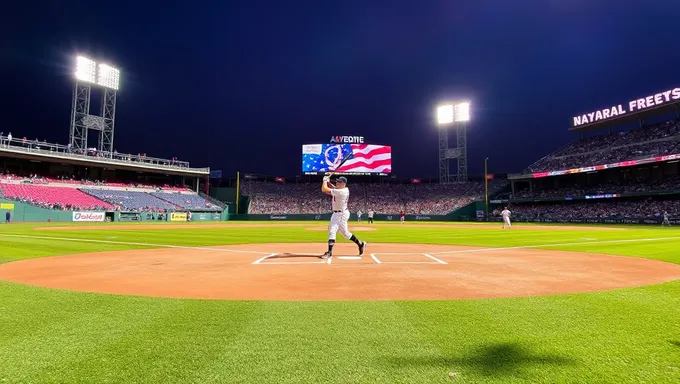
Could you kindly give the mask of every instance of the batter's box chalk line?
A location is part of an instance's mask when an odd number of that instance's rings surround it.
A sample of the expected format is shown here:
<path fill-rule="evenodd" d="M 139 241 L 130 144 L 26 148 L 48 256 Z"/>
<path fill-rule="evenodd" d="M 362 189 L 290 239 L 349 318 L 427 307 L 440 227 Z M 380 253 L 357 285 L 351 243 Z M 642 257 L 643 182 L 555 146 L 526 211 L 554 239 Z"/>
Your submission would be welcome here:
<path fill-rule="evenodd" d="M 320 260 L 319 255 L 303 254 L 281 253 L 272 253 L 256 260 L 251 264 L 256 265 L 288 265 L 323 264 L 331 264 L 331 258 L 324 260 Z M 285 258 L 304 258 L 317 259 L 313 261 L 286 261 Z M 266 261 L 268 260 L 279 260 L 277 261 Z"/>
<path fill-rule="evenodd" d="M 427 253 L 422 253 L 415 252 L 411 253 L 371 253 L 370 255 L 373 260 L 378 264 L 448 264 L 447 262 L 433 256 Z M 402 256 L 407 255 L 421 255 L 433 261 L 388 261 L 389 257 L 384 257 L 388 255 L 398 255 Z M 383 259 L 380 259 L 377 255 L 383 256 Z"/>

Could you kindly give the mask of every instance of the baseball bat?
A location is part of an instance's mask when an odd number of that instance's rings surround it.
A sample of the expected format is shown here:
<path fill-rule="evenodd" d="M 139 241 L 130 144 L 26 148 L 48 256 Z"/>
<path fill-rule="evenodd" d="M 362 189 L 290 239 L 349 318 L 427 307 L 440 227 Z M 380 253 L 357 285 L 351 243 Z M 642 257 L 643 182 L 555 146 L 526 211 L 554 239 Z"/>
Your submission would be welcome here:
<path fill-rule="evenodd" d="M 342 167 L 347 160 L 353 155 L 353 153 L 350 149 L 350 151 L 343 159 L 337 167 L 335 168 L 336 170 Z M 331 177 L 336 173 L 335 170 L 329 174 L 327 175 L 330 177 Z"/>

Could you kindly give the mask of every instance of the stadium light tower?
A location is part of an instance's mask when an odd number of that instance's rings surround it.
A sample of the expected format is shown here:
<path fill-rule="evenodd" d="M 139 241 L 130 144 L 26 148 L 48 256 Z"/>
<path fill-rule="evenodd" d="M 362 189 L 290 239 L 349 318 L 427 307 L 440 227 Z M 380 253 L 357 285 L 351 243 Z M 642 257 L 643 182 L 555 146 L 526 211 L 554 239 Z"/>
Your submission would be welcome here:
<path fill-rule="evenodd" d="M 120 71 L 106 64 L 101 63 L 97 65 L 95 61 L 83 56 L 77 56 L 75 66 L 75 83 L 73 95 L 70 127 L 69 142 L 73 150 L 88 150 L 88 134 L 89 130 L 99 131 L 98 145 L 97 149 L 109 157 L 114 149 L 113 145 L 114 137 L 116 98 L 116 94 L 119 87 L 120 77 Z M 102 101 L 99 115 L 90 115 L 91 87 L 102 88 Z"/>
<path fill-rule="evenodd" d="M 440 104 L 437 108 L 437 123 L 439 127 L 439 173 L 440 183 L 462 182 L 466 182 L 468 178 L 467 171 L 467 155 L 466 132 L 467 124 L 470 120 L 470 102 L 460 102 L 458 103 L 448 103 Z M 456 129 L 456 148 L 449 148 L 448 141 L 448 128 L 452 126 Z M 450 174 L 449 167 L 449 160 L 456 159 L 457 163 L 457 172 L 455 176 Z"/>

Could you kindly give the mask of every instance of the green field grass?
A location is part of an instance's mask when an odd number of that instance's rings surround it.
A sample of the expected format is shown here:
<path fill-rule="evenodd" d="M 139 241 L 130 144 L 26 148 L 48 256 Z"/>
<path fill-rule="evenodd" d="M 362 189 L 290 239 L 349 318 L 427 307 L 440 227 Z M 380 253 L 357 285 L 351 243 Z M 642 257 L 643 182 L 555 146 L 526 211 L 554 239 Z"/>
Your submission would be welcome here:
<path fill-rule="evenodd" d="M 484 300 L 362 302 L 285 302 L 158 299 L 82 293 L 32 287 L 0 281 L 0 383 L 463 383 L 680 383 L 680 280 L 658 285 L 585 294 Z M 158 229 L 122 229 L 111 223 L 100 230 L 82 230 L 76 225 L 65 231 L 43 231 L 27 224 L 0 226 L 0 263 L 32 258 L 77 253 L 176 246 L 197 246 L 273 242 L 318 242 L 323 250 L 326 233 L 304 229 L 317 223 L 251 229 L 236 223 L 213 229 L 198 224 L 189 229 L 173 229 L 172 224 L 159 225 Z M 359 233 L 361 238 L 371 242 L 431 243 L 494 247 L 531 247 L 613 254 L 680 263 L 680 230 L 675 228 L 627 227 L 618 231 L 503 230 L 486 228 L 431 228 L 410 223 L 406 225 L 379 225 L 377 231 Z"/>

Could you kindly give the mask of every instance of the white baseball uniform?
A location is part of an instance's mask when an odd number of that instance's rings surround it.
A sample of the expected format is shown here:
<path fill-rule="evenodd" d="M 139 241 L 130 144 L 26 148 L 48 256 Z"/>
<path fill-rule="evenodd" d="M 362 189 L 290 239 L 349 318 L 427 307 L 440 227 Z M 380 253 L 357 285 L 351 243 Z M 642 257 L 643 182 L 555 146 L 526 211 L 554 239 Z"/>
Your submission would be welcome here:
<path fill-rule="evenodd" d="M 663 217 L 662 226 L 669 225 L 667 226 L 671 226 L 670 222 L 669 221 L 669 215 L 665 210 L 663 213 Z"/>
<path fill-rule="evenodd" d="M 328 232 L 328 240 L 336 240 L 336 235 L 339 230 L 343 237 L 350 239 L 352 235 L 348 228 L 348 222 L 350 215 L 350 213 L 347 207 L 349 196 L 349 189 L 345 187 L 340 189 L 331 189 L 332 203 L 332 211 L 333 211 L 330 222 Z"/>
<path fill-rule="evenodd" d="M 357 219 L 359 223 L 361 221 L 361 217 L 363 213 L 363 212 L 359 210 L 358 212 L 357 210 Z"/>
<path fill-rule="evenodd" d="M 503 220 L 503 228 L 511 228 L 511 224 L 510 219 L 511 213 L 509 210 L 505 209 L 501 212 L 501 213 Z"/>

